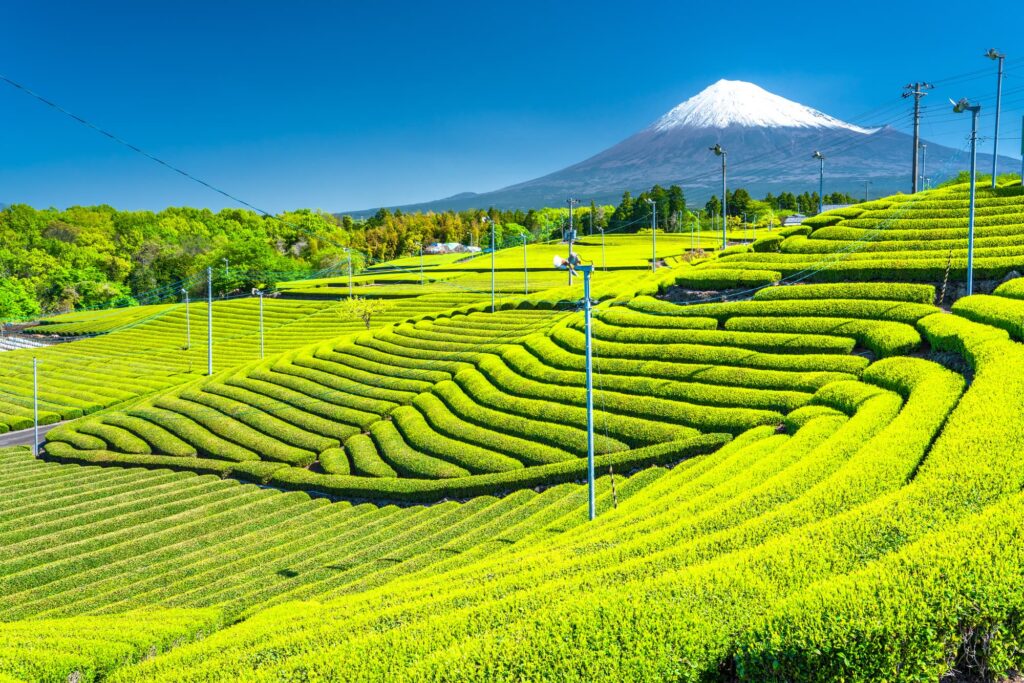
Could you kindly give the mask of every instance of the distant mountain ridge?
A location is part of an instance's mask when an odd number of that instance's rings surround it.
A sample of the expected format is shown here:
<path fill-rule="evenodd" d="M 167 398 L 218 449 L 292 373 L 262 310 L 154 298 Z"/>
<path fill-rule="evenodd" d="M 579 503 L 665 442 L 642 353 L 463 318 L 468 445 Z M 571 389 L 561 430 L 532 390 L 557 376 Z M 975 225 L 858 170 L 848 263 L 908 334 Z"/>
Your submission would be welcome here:
<path fill-rule="evenodd" d="M 720 80 L 658 118 L 650 126 L 598 154 L 554 173 L 485 193 L 463 192 L 444 199 L 395 207 L 404 211 L 484 208 L 533 208 L 563 205 L 568 195 L 604 203 L 617 203 L 625 189 L 637 193 L 654 185 L 682 185 L 689 203 L 702 205 L 712 194 L 721 196 L 721 160 L 707 148 L 721 143 L 727 154 L 729 188 L 743 187 L 756 196 L 783 191 L 797 192 L 818 190 L 818 165 L 811 155 L 818 149 L 825 155 L 825 192 L 843 191 L 861 197 L 867 181 L 871 196 L 910 190 L 912 136 L 887 126 L 868 128 L 849 123 L 767 91 L 754 84 L 742 81 Z M 926 170 L 934 184 L 968 167 L 968 152 L 928 142 Z M 1017 168 L 1019 160 L 1000 156 L 1000 162 L 1008 170 Z M 991 155 L 978 154 L 979 169 L 991 166 Z M 377 209 L 344 213 L 366 216 Z"/>

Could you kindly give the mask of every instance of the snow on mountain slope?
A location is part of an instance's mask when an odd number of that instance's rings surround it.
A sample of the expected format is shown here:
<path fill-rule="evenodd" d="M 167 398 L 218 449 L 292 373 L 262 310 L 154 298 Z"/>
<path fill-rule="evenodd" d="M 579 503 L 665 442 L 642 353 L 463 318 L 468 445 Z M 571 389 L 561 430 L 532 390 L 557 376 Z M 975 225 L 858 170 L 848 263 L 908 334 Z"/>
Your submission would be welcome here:
<path fill-rule="evenodd" d="M 748 127 L 833 128 L 869 134 L 878 129 L 866 129 L 844 122 L 813 109 L 771 93 L 752 83 L 722 79 L 675 107 L 655 122 L 649 129 L 660 132 L 680 127 L 705 128 L 725 128 L 734 125 Z"/>

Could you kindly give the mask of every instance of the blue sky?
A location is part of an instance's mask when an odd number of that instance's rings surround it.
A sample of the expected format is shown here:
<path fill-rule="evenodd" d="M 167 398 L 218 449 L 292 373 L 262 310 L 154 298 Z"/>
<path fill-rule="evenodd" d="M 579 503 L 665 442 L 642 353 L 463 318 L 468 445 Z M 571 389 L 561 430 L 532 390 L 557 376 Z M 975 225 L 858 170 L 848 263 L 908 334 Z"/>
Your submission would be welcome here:
<path fill-rule="evenodd" d="M 973 3 L 782 3 L 440 2 L 39 2 L 12 0 L 5 4 L 0 72 L 145 149 L 269 211 L 306 207 L 335 211 L 431 200 L 467 190 L 486 191 L 560 169 L 623 139 L 720 77 L 742 79 L 854 123 L 909 128 L 909 103 L 899 101 L 901 86 L 910 80 L 936 80 L 922 129 L 924 137 L 959 147 L 966 135 L 969 119 L 948 114 L 947 97 L 982 97 L 982 133 L 991 136 L 996 66 L 980 55 L 990 46 L 1007 52 L 1001 151 L 1019 156 L 1024 85 L 1024 45 L 1019 38 L 1024 11 L 1018 3 L 997 3 L 991 20 Z M 39 207 L 107 203 L 127 210 L 172 205 L 229 206 L 231 202 L 113 143 L 0 83 L 0 203 L 25 202 Z"/>

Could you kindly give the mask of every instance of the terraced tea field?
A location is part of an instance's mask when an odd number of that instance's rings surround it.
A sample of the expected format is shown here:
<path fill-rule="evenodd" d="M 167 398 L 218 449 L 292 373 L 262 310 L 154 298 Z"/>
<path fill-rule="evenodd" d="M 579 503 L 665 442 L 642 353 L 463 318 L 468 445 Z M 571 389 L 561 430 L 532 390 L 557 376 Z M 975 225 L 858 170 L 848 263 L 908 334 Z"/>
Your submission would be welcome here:
<path fill-rule="evenodd" d="M 371 331 L 338 319 L 335 299 L 268 299 L 276 337 L 261 360 L 252 339 L 252 301 L 220 302 L 222 363 L 211 378 L 185 368 L 179 306 L 124 312 L 121 324 L 87 313 L 47 323 L 66 333 L 109 332 L 42 351 L 45 367 L 62 365 L 82 389 L 49 385 L 46 409 L 57 419 L 76 401 L 92 400 L 88 414 L 51 430 L 40 460 L 24 449 L 0 451 L 0 679 L 31 681 L 525 680 L 600 681 L 1006 680 L 1024 668 L 1024 491 L 1024 278 L 1005 280 L 1019 256 L 978 253 L 982 295 L 958 296 L 962 187 L 870 202 L 821 217 L 773 243 L 780 251 L 734 251 L 689 262 L 669 256 L 656 274 L 637 262 L 594 274 L 593 336 L 597 519 L 587 520 L 585 338 L 579 283 L 501 296 L 491 312 L 489 292 L 421 294 L 483 272 L 442 259 L 418 297 L 400 297 Z M 979 240 L 1024 236 L 1024 195 L 1008 185 L 980 198 L 993 223 L 979 228 Z M 368 272 L 359 288 L 419 288 L 381 273 Z M 193 336 L 202 365 L 205 316 L 193 305 Z"/>

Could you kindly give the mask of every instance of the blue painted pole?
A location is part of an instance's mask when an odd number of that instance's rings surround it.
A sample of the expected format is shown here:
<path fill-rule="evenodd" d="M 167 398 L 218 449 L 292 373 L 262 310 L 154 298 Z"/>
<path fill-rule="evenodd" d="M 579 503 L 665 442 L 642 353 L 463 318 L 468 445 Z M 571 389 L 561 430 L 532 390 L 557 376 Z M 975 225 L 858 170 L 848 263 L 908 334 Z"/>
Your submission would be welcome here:
<path fill-rule="evenodd" d="M 490 220 L 491 228 L 491 312 L 495 313 L 495 228 L 493 219 Z"/>
<path fill-rule="evenodd" d="M 594 441 L 593 394 L 592 354 L 591 331 L 591 300 L 590 291 L 592 266 L 578 266 L 578 270 L 582 270 L 584 275 L 585 346 L 586 390 L 587 442 L 588 497 L 589 501 L 589 519 L 594 520 L 596 516 L 594 457 L 595 450 Z"/>
<path fill-rule="evenodd" d="M 823 205 L 823 178 L 824 156 L 819 159 L 820 164 L 819 173 L 819 191 L 818 214 L 822 213 Z"/>
<path fill-rule="evenodd" d="M 207 267 L 207 292 L 208 314 L 208 375 L 213 375 L 213 325 L 212 302 L 212 267 Z"/>

